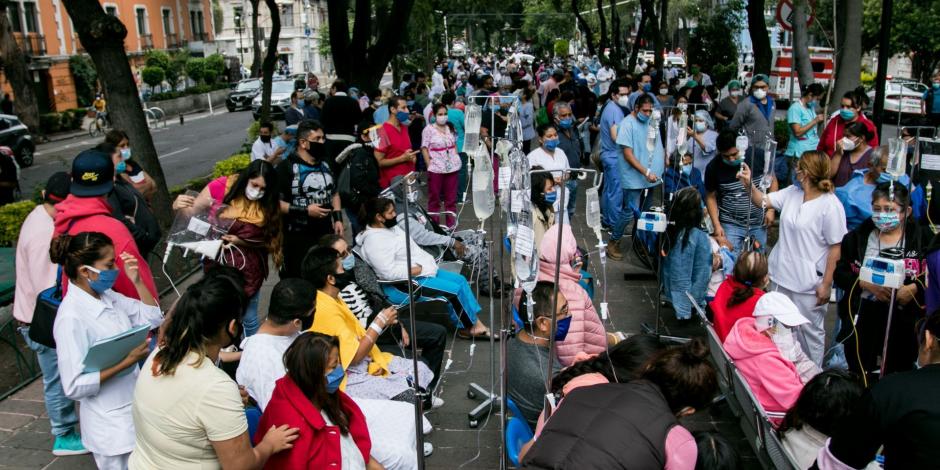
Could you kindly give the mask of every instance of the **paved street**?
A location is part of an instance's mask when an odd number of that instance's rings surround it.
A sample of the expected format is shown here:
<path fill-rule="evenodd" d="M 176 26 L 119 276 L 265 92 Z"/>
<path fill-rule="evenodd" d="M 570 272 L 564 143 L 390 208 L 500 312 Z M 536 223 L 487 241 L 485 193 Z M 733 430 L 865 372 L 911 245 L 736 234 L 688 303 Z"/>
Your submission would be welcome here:
<path fill-rule="evenodd" d="M 238 150 L 246 138 L 246 131 L 251 122 L 251 113 L 247 111 L 229 113 L 223 109 L 212 115 L 205 113 L 185 116 L 185 125 L 180 126 L 178 119 L 167 119 L 167 127 L 161 127 L 152 130 L 153 138 L 169 187 L 181 184 L 191 179 L 208 174 L 216 161 L 226 158 Z M 72 159 L 80 152 L 103 141 L 101 137 L 92 139 L 86 133 L 69 139 L 38 145 L 35 165 L 22 170 L 20 184 L 25 197 L 31 194 L 36 185 L 44 184 L 50 174 L 60 170 L 69 171 Z"/>

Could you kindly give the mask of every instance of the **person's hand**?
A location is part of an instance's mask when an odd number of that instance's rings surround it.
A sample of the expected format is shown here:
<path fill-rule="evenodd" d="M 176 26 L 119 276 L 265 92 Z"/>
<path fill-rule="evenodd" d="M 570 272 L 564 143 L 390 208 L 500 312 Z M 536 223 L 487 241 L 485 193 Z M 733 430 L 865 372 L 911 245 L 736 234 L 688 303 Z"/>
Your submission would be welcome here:
<path fill-rule="evenodd" d="M 751 171 L 748 165 L 742 162 L 741 167 L 737 175 L 739 180 L 745 188 L 749 187 L 751 183 Z"/>
<path fill-rule="evenodd" d="M 727 240 L 725 232 L 720 224 L 714 224 L 714 231 L 713 235 L 720 245 L 727 247 L 730 249 L 732 248 L 730 242 Z"/>
<path fill-rule="evenodd" d="M 899 304 L 903 306 L 913 301 L 917 291 L 916 284 L 912 283 L 904 286 L 898 290 L 896 295 L 896 299 Z"/>
<path fill-rule="evenodd" d="M 688 125 L 686 130 L 688 136 L 695 136 L 696 134 L 694 131 L 693 127 L 689 126 Z"/>
<path fill-rule="evenodd" d="M 825 116 L 821 114 L 817 114 L 815 118 L 815 123 L 817 124 L 825 122 L 826 118 Z"/>
<path fill-rule="evenodd" d="M 289 426 L 285 424 L 278 427 L 272 426 L 265 435 L 261 443 L 270 446 L 274 454 L 284 450 L 291 449 L 293 446 L 293 442 L 298 438 L 299 432 L 299 428 L 289 428 Z"/>
<path fill-rule="evenodd" d="M 172 208 L 174 211 L 193 207 L 195 203 L 196 198 L 189 195 L 181 194 L 173 201 Z"/>
<path fill-rule="evenodd" d="M 333 225 L 334 234 L 341 236 L 343 235 L 344 231 L 344 226 L 342 221 L 335 221 Z"/>
<path fill-rule="evenodd" d="M 651 170 L 646 173 L 645 177 L 648 182 L 653 183 L 657 182 L 658 180 L 658 176 Z"/>
<path fill-rule="evenodd" d="M 272 155 L 272 156 L 277 157 L 278 157 L 283 153 L 286 151 L 286 147 L 282 147 L 278 146 L 279 147 L 276 147 Z"/>
<path fill-rule="evenodd" d="M 407 152 L 403 155 L 407 161 L 411 162 L 415 162 L 417 158 L 418 151 L 414 150 L 412 150 Z"/>
<path fill-rule="evenodd" d="M 422 266 L 419 264 L 410 268 L 411 275 L 414 276 L 418 276 L 421 274 L 422 270 Z"/>
<path fill-rule="evenodd" d="M 406 329 L 402 326 L 401 328 L 402 344 L 403 347 L 408 347 L 410 344 L 410 338 L 408 334 Z"/>
<path fill-rule="evenodd" d="M 124 360 L 124 364 L 128 367 L 138 363 L 142 360 L 146 359 L 150 352 L 148 341 L 144 341 L 138 346 L 132 350 L 128 353 Z"/>
<path fill-rule="evenodd" d="M 312 204 L 307 207 L 307 212 L 309 217 L 314 218 L 322 218 L 326 217 L 331 213 L 332 209 L 322 206 L 319 204 Z"/>
<path fill-rule="evenodd" d="M 393 307 L 388 307 L 380 311 L 379 318 L 383 319 L 385 323 L 381 326 L 384 328 L 390 325 L 397 323 L 398 319 L 398 311 Z"/>
<path fill-rule="evenodd" d="M 136 257 L 128 253 L 124 252 L 120 256 L 123 262 L 123 270 L 125 274 L 132 283 L 137 284 L 141 279 L 139 273 L 139 263 Z"/>
<path fill-rule="evenodd" d="M 868 292 L 874 296 L 878 301 L 885 302 L 890 302 L 891 290 L 883 286 L 879 286 L 865 281 L 859 281 L 859 285 L 863 290 Z"/>
<path fill-rule="evenodd" d="M 712 271 L 716 271 L 722 267 L 722 263 L 721 256 L 716 253 L 712 253 Z"/>
<path fill-rule="evenodd" d="M 764 226 L 767 227 L 771 227 L 776 218 L 775 215 L 775 211 L 771 209 L 769 209 L 765 211 L 764 222 Z"/>
<path fill-rule="evenodd" d="M 246 388 L 243 384 L 238 386 L 240 396 L 243 406 L 247 408 L 250 404 L 250 398 Z"/>
<path fill-rule="evenodd" d="M 453 247 L 457 255 L 457 257 L 462 259 L 465 256 L 466 252 L 466 247 L 463 243 L 463 242 L 459 240 L 455 240 Z"/>
<path fill-rule="evenodd" d="M 842 139 L 839 139 L 836 144 L 835 151 L 836 154 L 840 154 L 844 153 Z"/>
<path fill-rule="evenodd" d="M 817 287 L 815 291 L 816 293 L 816 305 L 819 306 L 824 305 L 829 302 L 830 298 L 831 290 L 831 283 L 822 282 Z"/>
<path fill-rule="evenodd" d="M 226 234 L 221 237 L 221 240 L 231 245 L 239 245 L 239 246 L 243 244 L 241 239 L 238 236 L 230 234 Z"/>

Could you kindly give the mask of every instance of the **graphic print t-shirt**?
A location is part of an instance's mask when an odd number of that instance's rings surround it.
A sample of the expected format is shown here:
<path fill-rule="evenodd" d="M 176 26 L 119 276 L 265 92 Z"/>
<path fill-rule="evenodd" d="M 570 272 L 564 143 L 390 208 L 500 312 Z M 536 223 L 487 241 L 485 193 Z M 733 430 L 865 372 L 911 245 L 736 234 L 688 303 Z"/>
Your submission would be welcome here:
<path fill-rule="evenodd" d="M 335 192 L 335 184 L 334 179 L 327 164 L 322 162 L 312 165 L 293 153 L 287 160 L 280 163 L 277 169 L 280 187 L 281 199 L 291 205 L 305 209 L 311 205 L 316 204 L 332 209 L 332 199 Z M 285 214 L 285 230 L 290 233 L 305 233 L 313 235 L 320 235 L 332 232 L 332 224 L 331 217 L 313 218 L 303 215 Z"/>

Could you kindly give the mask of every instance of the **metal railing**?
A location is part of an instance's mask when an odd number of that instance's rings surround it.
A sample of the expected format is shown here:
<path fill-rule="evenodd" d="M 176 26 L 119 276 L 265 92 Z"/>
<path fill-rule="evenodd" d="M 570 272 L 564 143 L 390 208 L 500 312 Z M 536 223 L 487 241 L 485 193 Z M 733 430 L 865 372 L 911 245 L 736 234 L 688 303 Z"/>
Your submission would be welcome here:
<path fill-rule="evenodd" d="M 150 108 L 145 108 L 144 111 L 147 121 L 148 127 L 153 128 L 157 128 L 162 122 L 162 127 L 167 127 L 166 114 L 161 108 L 155 107 Z"/>
<path fill-rule="evenodd" d="M 154 45 L 153 44 L 153 38 L 151 34 L 141 34 L 140 37 L 141 49 L 146 50 L 153 49 Z"/>
<path fill-rule="evenodd" d="M 166 33 L 166 48 L 177 48 L 182 47 L 179 39 L 179 35 L 175 33 Z"/>
<path fill-rule="evenodd" d="M 17 42 L 25 55 L 32 56 L 41 56 L 46 55 L 46 48 L 43 35 L 36 33 L 14 33 Z"/>
<path fill-rule="evenodd" d="M 203 42 L 208 41 L 208 34 L 205 32 L 194 32 L 192 36 L 193 36 L 193 41 L 201 41 Z"/>

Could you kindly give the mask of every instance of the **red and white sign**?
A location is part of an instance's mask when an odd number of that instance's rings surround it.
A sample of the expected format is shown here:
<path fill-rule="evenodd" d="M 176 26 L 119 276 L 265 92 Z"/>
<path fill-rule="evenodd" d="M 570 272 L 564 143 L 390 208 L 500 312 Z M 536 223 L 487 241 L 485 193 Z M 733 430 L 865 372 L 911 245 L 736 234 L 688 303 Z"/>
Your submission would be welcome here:
<path fill-rule="evenodd" d="M 792 0 L 779 0 L 776 10 L 776 20 L 783 30 L 793 31 L 793 24 L 794 8 Z M 810 10 L 807 16 L 807 27 L 813 22 L 815 14 L 815 1 L 810 1 Z"/>

